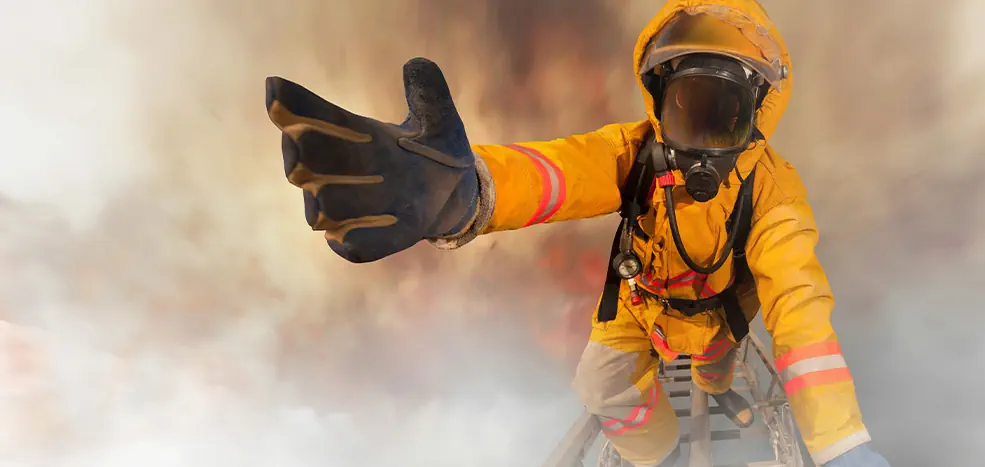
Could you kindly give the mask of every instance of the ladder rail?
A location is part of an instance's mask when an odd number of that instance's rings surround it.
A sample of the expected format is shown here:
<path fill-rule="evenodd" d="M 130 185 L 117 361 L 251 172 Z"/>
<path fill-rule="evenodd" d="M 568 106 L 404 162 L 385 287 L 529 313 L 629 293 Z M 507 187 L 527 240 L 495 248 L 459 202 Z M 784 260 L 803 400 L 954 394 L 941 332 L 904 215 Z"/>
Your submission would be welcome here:
<path fill-rule="evenodd" d="M 736 375 L 746 383 L 743 387 L 733 382 L 733 390 L 747 390 L 752 397 L 753 408 L 763 422 L 764 428 L 752 427 L 728 430 L 711 430 L 710 416 L 722 412 L 718 407 L 710 407 L 708 394 L 687 377 L 670 375 L 671 371 L 688 371 L 690 367 L 689 357 L 685 356 L 668 364 L 661 360 L 658 364 L 658 381 L 663 385 L 688 383 L 688 389 L 667 391 L 673 397 L 690 396 L 690 409 L 675 409 L 677 417 L 690 419 L 690 431 L 681 435 L 680 444 L 688 446 L 686 460 L 683 453 L 678 464 L 690 467 L 727 467 L 714 464 L 712 456 L 712 444 L 716 441 L 733 440 L 767 436 L 775 459 L 729 465 L 733 467 L 804 467 L 801 447 L 788 401 L 782 389 L 782 381 L 758 336 L 750 332 L 739 345 L 736 361 Z M 558 444 L 542 467 L 584 467 L 585 456 L 601 435 L 601 424 L 596 416 L 583 412 Z M 625 465 L 605 439 L 598 461 L 599 467 L 617 467 Z M 770 376 L 769 384 L 763 389 L 756 366 L 761 364 Z"/>
<path fill-rule="evenodd" d="M 782 380 L 771 359 L 767 356 L 764 343 L 753 333 L 749 333 L 740 346 L 740 353 L 737 362 L 740 367 L 739 374 L 746 383 L 754 401 L 754 408 L 759 413 L 770 432 L 771 442 L 776 460 L 786 467 L 804 467 L 800 446 L 800 441 L 796 436 L 796 430 L 789 402 L 782 390 Z M 763 391 L 755 365 L 750 360 L 750 346 L 759 361 L 769 374 L 770 380 L 767 390 Z"/>

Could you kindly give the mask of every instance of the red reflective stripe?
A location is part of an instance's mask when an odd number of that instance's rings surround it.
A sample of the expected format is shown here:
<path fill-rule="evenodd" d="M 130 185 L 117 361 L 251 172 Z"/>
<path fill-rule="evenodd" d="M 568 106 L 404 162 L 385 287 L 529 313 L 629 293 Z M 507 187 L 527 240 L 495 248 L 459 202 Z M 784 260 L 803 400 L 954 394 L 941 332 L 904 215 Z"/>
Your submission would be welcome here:
<path fill-rule="evenodd" d="M 726 339 L 721 339 L 707 348 L 702 355 L 696 355 L 692 356 L 692 360 L 704 361 L 711 360 L 718 358 L 725 354 L 729 350 L 731 349 L 730 341 Z"/>
<path fill-rule="evenodd" d="M 622 420 L 616 419 L 603 420 L 602 425 L 607 434 L 614 435 L 618 435 L 645 425 L 649 420 L 658 399 L 659 391 L 659 386 L 656 382 L 650 393 L 650 397 L 642 404 L 635 406 L 629 416 Z M 616 429 L 605 429 L 616 425 L 622 425 Z"/>
<path fill-rule="evenodd" d="M 509 144 L 504 146 L 527 156 L 533 164 L 541 179 L 542 185 L 541 196 L 535 211 L 529 220 L 525 223 L 524 227 L 548 221 L 559 210 L 566 198 L 566 185 L 563 173 L 555 163 L 540 152 L 532 148 L 515 144 Z"/>
<path fill-rule="evenodd" d="M 655 386 L 649 391 L 650 395 L 646 401 L 639 405 L 635 406 L 629 416 L 623 419 L 619 419 L 611 418 L 602 422 L 602 426 L 609 427 L 618 424 L 632 424 L 638 417 L 642 410 L 652 409 L 652 406 L 656 399 L 656 394 L 657 386 Z"/>
<path fill-rule="evenodd" d="M 716 373 L 711 373 L 701 372 L 699 369 L 699 375 L 707 379 L 719 379 L 724 377 L 724 375 Z"/>
<path fill-rule="evenodd" d="M 815 386 L 847 381 L 851 381 L 853 379 L 848 368 L 846 367 L 807 373 L 792 379 L 784 384 L 784 389 L 788 396 L 806 388 Z"/>
<path fill-rule="evenodd" d="M 658 286 L 654 286 L 641 280 L 638 284 L 639 286 L 648 292 L 655 295 L 660 295 L 661 291 L 662 292 L 666 290 L 662 287 Z"/>
<path fill-rule="evenodd" d="M 775 364 L 777 372 L 781 372 L 796 362 L 815 357 L 841 354 L 840 344 L 835 341 L 830 341 L 811 344 L 793 349 L 775 360 Z"/>
<path fill-rule="evenodd" d="M 670 349 L 665 339 L 660 336 L 656 331 L 651 334 L 651 340 L 655 347 L 665 352 L 667 357 L 672 360 L 676 359 L 679 353 L 674 351 Z"/>
<path fill-rule="evenodd" d="M 697 273 L 693 271 L 688 271 L 668 279 L 667 282 L 668 283 L 667 288 L 671 288 L 680 287 L 693 284 L 699 281 L 707 278 L 707 275 Z"/>
<path fill-rule="evenodd" d="M 557 178 L 558 186 L 557 185 L 558 193 L 554 205 L 548 213 L 544 217 L 544 221 L 548 220 L 559 211 L 566 199 L 566 183 L 563 171 L 557 166 L 555 162 L 536 149 L 524 146 L 520 146 L 542 158 L 551 168 L 554 172 Z"/>
<path fill-rule="evenodd" d="M 672 282 L 684 279 L 688 277 L 696 274 L 696 272 L 692 271 L 687 271 L 676 276 L 675 276 L 668 279 L 668 282 Z"/>
<path fill-rule="evenodd" d="M 528 157 L 541 178 L 542 185 L 541 196 L 539 202 L 535 211 L 529 220 L 524 225 L 524 227 L 531 225 L 540 217 L 547 208 L 551 195 L 552 187 L 550 181 L 550 176 L 547 172 L 547 168 L 539 161 L 527 152 L 523 150 L 517 145 L 510 144 L 505 146 Z"/>
<path fill-rule="evenodd" d="M 706 283 L 701 293 L 701 297 L 704 298 L 710 297 L 714 295 L 716 295 L 715 294 L 714 290 L 709 287 Z"/>
<path fill-rule="evenodd" d="M 686 281 L 674 283 L 667 286 L 667 288 L 677 288 L 689 285 L 692 285 L 698 282 L 700 279 L 696 277 L 693 277 Z"/>
<path fill-rule="evenodd" d="M 676 183 L 675 178 L 673 172 L 666 172 L 666 173 L 657 178 L 660 187 L 672 186 Z"/>
<path fill-rule="evenodd" d="M 628 424 L 624 425 L 620 428 L 612 430 L 606 430 L 606 433 L 610 435 L 618 435 L 623 434 L 631 430 L 636 429 L 640 427 L 646 423 L 649 419 L 652 413 L 652 408 L 647 408 L 642 420 L 638 423 L 634 424 Z"/>

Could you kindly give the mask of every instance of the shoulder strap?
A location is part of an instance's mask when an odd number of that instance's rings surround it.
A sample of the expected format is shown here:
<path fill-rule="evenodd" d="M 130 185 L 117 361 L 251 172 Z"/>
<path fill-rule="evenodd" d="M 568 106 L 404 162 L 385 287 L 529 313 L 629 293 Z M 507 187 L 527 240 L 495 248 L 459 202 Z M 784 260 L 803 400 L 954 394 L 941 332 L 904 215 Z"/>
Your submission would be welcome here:
<path fill-rule="evenodd" d="M 749 332 L 749 324 L 738 300 L 738 290 L 739 286 L 752 278 L 745 255 L 747 242 L 753 216 L 753 190 L 755 179 L 755 167 L 746 178 L 740 188 L 736 204 L 726 226 L 728 231 L 735 227 L 735 242 L 733 248 L 733 266 L 734 278 L 732 284 L 720 293 L 720 301 L 724 311 L 726 322 L 736 342 L 740 342 Z M 739 206 L 742 206 L 742 218 L 737 216 Z"/>
<path fill-rule="evenodd" d="M 666 170 L 666 162 L 661 151 L 656 150 L 655 134 L 651 128 L 646 134 L 643 141 L 637 149 L 637 154 L 628 176 L 620 188 L 621 200 L 620 215 L 624 218 L 638 216 L 648 201 L 649 188 L 655 175 L 659 171 Z"/>
<path fill-rule="evenodd" d="M 637 149 L 637 154 L 628 176 L 620 188 L 621 200 L 620 212 L 621 219 L 634 218 L 641 214 L 647 200 L 648 189 L 658 169 L 655 164 L 660 164 L 664 159 L 662 154 L 657 155 L 654 146 L 656 142 L 652 128 L 646 135 L 643 142 Z M 597 311 L 597 318 L 599 322 L 606 322 L 615 319 L 618 306 L 618 297 L 621 280 L 610 263 L 620 252 L 620 245 L 622 222 L 616 230 L 612 244 L 606 278 L 601 299 Z"/>
<path fill-rule="evenodd" d="M 732 214 L 728 220 L 727 231 L 730 231 L 733 227 L 737 229 L 735 232 L 735 243 L 733 249 L 733 256 L 737 258 L 744 258 L 747 239 L 751 228 L 751 222 L 753 215 L 753 193 L 755 174 L 755 167 L 746 178 L 740 189 L 736 204 Z M 743 214 L 743 219 L 734 219 L 741 202 Z"/>

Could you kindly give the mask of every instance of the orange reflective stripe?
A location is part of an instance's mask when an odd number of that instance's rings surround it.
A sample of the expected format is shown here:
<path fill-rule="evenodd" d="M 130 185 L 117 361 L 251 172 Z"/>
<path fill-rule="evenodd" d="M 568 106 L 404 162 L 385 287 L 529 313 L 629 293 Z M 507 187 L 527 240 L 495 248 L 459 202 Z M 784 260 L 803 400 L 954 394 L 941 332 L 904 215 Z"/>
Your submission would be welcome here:
<path fill-rule="evenodd" d="M 533 163 L 542 180 L 542 189 L 541 198 L 535 211 L 524 227 L 531 225 L 545 222 L 558 212 L 566 199 L 566 185 L 564 175 L 560 168 L 551 160 L 535 149 L 515 144 L 504 146 L 527 156 Z"/>
<path fill-rule="evenodd" d="M 669 348 L 669 346 L 661 332 L 659 330 L 655 330 L 651 335 L 651 340 L 654 345 L 657 349 L 662 350 L 670 360 L 676 359 L 679 355 L 679 353 Z"/>
<path fill-rule="evenodd" d="M 853 380 L 848 367 L 846 367 L 832 369 L 812 372 L 795 377 L 784 384 L 784 389 L 788 396 L 808 387 L 835 383 Z"/>
<path fill-rule="evenodd" d="M 700 297 L 704 298 L 713 296 L 715 293 L 713 289 L 709 286 L 707 282 L 705 282 L 704 286 L 700 295 Z"/>
<path fill-rule="evenodd" d="M 683 273 L 682 273 L 670 278 L 668 278 L 668 282 L 672 282 L 676 281 L 681 280 L 695 274 L 697 274 L 693 271 L 687 271 Z"/>
<path fill-rule="evenodd" d="M 724 338 L 723 338 L 706 348 L 703 354 L 699 355 L 693 355 L 692 360 L 704 361 L 713 360 L 722 356 L 732 348 L 731 342 Z"/>
<path fill-rule="evenodd" d="M 706 281 L 708 276 L 704 274 L 699 274 L 693 271 L 688 271 L 665 280 L 662 285 L 658 284 L 656 279 L 652 275 L 652 271 L 641 276 L 640 283 L 644 284 L 649 292 L 656 294 L 658 290 L 663 291 L 667 289 L 677 288 L 695 284 L 702 280 Z M 702 294 L 714 295 L 714 291 L 705 283 L 702 285 L 704 289 Z"/>
<path fill-rule="evenodd" d="M 833 341 L 811 344 L 793 349 L 776 360 L 776 368 L 784 382 L 784 388 L 788 396 L 808 387 L 830 384 L 852 380 L 852 376 L 841 352 L 840 343 Z"/>
<path fill-rule="evenodd" d="M 807 345 L 793 349 L 775 360 L 776 368 L 778 372 L 782 372 L 791 365 L 800 361 L 816 357 L 831 355 L 840 355 L 841 351 L 840 344 L 835 341 L 828 341 Z"/>
<path fill-rule="evenodd" d="M 699 274 L 693 271 L 689 271 L 689 272 L 675 277 L 668 280 L 668 288 L 680 287 L 693 284 L 707 277 L 707 276 L 703 274 Z"/>
<path fill-rule="evenodd" d="M 653 283 L 651 277 L 643 275 L 638 282 L 638 285 L 648 292 L 654 295 L 659 295 L 666 290 L 661 286 Z"/>
<path fill-rule="evenodd" d="M 639 428 L 646 424 L 650 417 L 658 399 L 659 393 L 659 384 L 655 382 L 654 386 L 649 392 L 649 396 L 647 400 L 641 404 L 634 407 L 629 416 L 621 420 L 613 418 L 602 420 L 601 424 L 603 429 L 607 434 L 614 435 L 618 435 L 634 429 Z"/>

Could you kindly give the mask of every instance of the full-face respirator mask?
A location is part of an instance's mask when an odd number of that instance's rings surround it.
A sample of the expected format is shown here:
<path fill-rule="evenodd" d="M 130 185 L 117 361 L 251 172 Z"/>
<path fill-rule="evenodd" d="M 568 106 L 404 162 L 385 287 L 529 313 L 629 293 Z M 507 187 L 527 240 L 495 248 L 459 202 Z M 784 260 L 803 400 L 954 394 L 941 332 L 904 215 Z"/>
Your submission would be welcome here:
<path fill-rule="evenodd" d="M 682 172 L 686 191 L 697 202 L 707 202 L 716 196 L 720 186 L 734 167 L 738 157 L 760 135 L 755 128 L 755 113 L 768 87 L 762 77 L 738 61 L 722 55 L 704 54 L 692 54 L 661 64 L 648 78 L 648 88 L 653 95 L 669 168 Z"/>
<path fill-rule="evenodd" d="M 762 77 L 738 61 L 722 55 L 694 54 L 681 57 L 660 65 L 644 78 L 644 83 L 654 97 L 663 142 L 646 145 L 640 159 L 651 158 L 650 165 L 663 175 L 658 183 L 664 190 L 673 240 L 682 258 L 689 268 L 701 274 L 711 274 L 723 266 L 734 246 L 734 236 L 730 235 L 723 255 L 711 265 L 706 267 L 697 264 L 687 253 L 678 229 L 673 200 L 672 170 L 679 170 L 684 177 L 686 191 L 696 202 L 706 202 L 717 196 L 721 185 L 735 167 L 739 155 L 762 135 L 755 129 L 755 113 L 769 87 Z M 642 264 L 632 248 L 632 226 L 638 213 L 632 208 L 629 215 L 624 217 L 617 254 L 613 257 L 611 266 L 619 277 L 630 281 L 631 288 L 635 289 L 634 278 L 641 274 Z M 642 178 L 627 183 L 636 183 L 638 192 L 646 181 Z M 744 181 L 736 169 L 740 183 Z"/>

